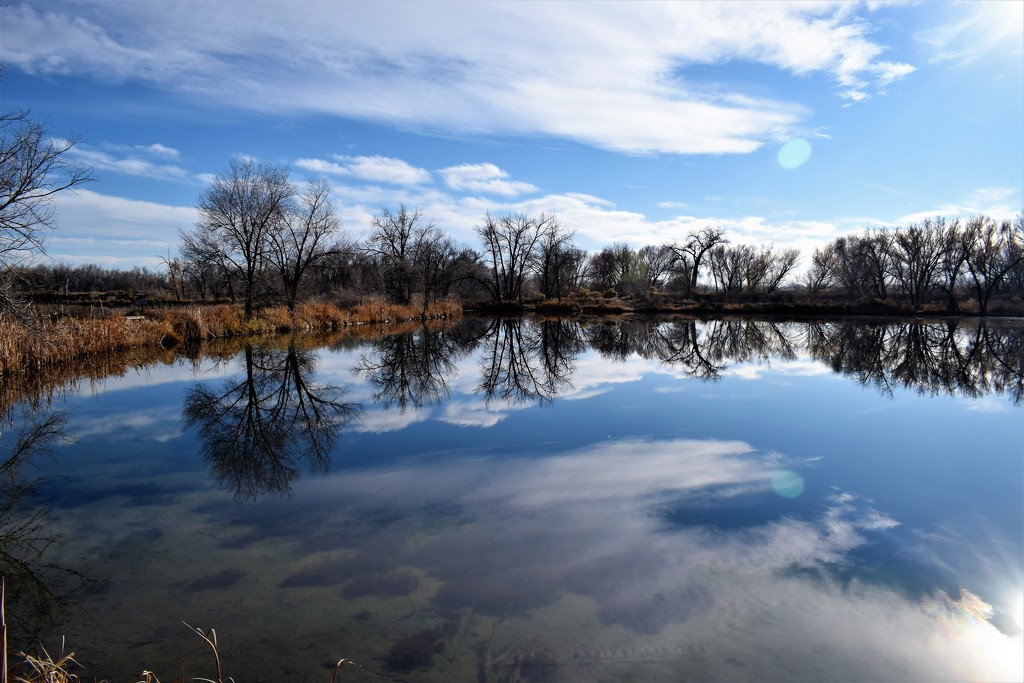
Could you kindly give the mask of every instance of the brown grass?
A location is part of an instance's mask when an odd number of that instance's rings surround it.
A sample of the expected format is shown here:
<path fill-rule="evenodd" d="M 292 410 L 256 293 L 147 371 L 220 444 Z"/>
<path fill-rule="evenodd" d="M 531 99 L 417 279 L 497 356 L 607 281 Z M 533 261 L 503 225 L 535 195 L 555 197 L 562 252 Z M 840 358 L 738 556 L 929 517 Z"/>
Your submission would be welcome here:
<path fill-rule="evenodd" d="M 228 305 L 197 306 L 153 311 L 149 316 L 128 316 L 112 313 L 101 316 L 78 317 L 66 315 L 56 310 L 40 312 L 33 330 L 5 316 L 0 316 L 0 376 L 36 373 L 47 367 L 72 363 L 88 357 L 141 348 L 172 348 L 182 344 L 224 338 L 279 334 L 286 332 L 334 332 L 353 325 L 456 318 L 462 316 L 461 304 L 449 301 L 436 302 L 427 308 L 425 317 L 421 307 L 391 305 L 379 299 L 369 299 L 349 309 L 342 309 L 332 304 L 311 303 L 298 306 L 294 313 L 283 307 L 266 308 L 250 319 L 243 317 L 240 307 Z"/>

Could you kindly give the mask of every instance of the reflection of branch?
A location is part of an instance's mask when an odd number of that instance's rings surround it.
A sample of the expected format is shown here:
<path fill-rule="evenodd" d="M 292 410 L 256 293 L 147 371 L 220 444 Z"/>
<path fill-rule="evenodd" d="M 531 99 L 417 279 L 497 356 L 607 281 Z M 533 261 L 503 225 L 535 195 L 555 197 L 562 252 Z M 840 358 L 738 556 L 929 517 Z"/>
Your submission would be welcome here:
<path fill-rule="evenodd" d="M 657 333 L 663 342 L 659 358 L 664 363 L 683 369 L 688 375 L 705 380 L 718 380 L 721 372 L 727 367 L 724 363 L 717 364 L 703 353 L 696 321 L 680 321 L 658 328 Z"/>
<path fill-rule="evenodd" d="M 0 485 L 0 572 L 5 576 L 9 621 L 22 631 L 21 637 L 32 639 L 38 631 L 49 627 L 57 613 L 69 604 L 70 594 L 89 580 L 83 573 L 43 561 L 48 549 L 59 539 L 59 535 L 45 530 L 48 509 L 44 506 L 33 506 L 30 500 L 34 495 L 40 480 L 24 481 L 20 478 L 20 468 L 39 456 L 53 452 L 53 446 L 66 437 L 67 419 L 65 413 L 55 412 L 38 419 L 31 415 L 24 415 L 23 425 L 11 449 L 0 464 L 3 481 Z M 68 586 L 65 581 L 70 578 L 78 585 Z"/>
<path fill-rule="evenodd" d="M 956 394 L 973 398 L 995 392 L 1006 393 L 1014 403 L 1020 403 L 1024 389 L 1024 353 L 1022 332 L 1012 328 L 997 330 L 984 325 L 971 329 L 948 323 L 911 321 L 878 325 L 846 322 L 838 323 L 811 323 L 808 346 L 812 356 L 829 364 L 835 372 L 855 377 L 860 383 L 872 386 L 889 396 L 897 385 L 921 392 Z"/>
<path fill-rule="evenodd" d="M 851 321 L 812 322 L 801 325 L 752 320 L 721 320 L 706 322 L 679 320 L 653 325 L 634 320 L 608 322 L 588 328 L 588 342 L 604 356 L 623 361 L 633 354 L 657 359 L 704 381 L 718 379 L 729 363 L 754 361 L 767 362 L 774 358 L 794 360 L 802 351 L 829 365 L 834 372 L 844 374 L 889 396 L 898 387 L 933 393 L 945 392 L 975 397 L 994 392 L 1007 393 L 1016 404 L 1024 400 L 1024 333 L 1017 328 L 982 325 L 973 329 L 959 326 L 954 322 L 895 321 L 882 324 Z"/>
<path fill-rule="evenodd" d="M 477 390 L 485 395 L 487 401 L 507 401 L 515 403 L 538 402 L 549 402 L 559 393 L 571 387 L 570 379 L 581 344 L 578 330 L 573 323 L 559 321 L 525 322 L 519 319 L 495 319 L 481 361 L 482 375 Z"/>
<path fill-rule="evenodd" d="M 416 408 L 438 403 L 449 395 L 448 378 L 455 370 L 454 358 L 464 352 L 464 345 L 446 331 L 423 326 L 419 331 L 384 337 L 373 344 L 377 357 L 362 356 L 354 371 L 363 375 L 376 387 L 373 399 L 387 407 L 395 405 L 403 412 L 411 405 Z"/>
<path fill-rule="evenodd" d="M 291 344 L 286 352 L 246 347 L 243 357 L 244 376 L 236 381 L 229 381 L 218 395 L 202 384 L 195 386 L 186 397 L 183 413 L 187 426 L 197 429 L 203 443 L 202 450 L 219 482 L 235 489 L 236 496 L 254 498 L 264 493 L 288 491 L 302 464 L 314 470 L 326 470 L 339 428 L 356 413 L 359 407 L 341 401 L 341 388 L 317 385 L 309 380 L 315 369 L 315 356 Z"/>

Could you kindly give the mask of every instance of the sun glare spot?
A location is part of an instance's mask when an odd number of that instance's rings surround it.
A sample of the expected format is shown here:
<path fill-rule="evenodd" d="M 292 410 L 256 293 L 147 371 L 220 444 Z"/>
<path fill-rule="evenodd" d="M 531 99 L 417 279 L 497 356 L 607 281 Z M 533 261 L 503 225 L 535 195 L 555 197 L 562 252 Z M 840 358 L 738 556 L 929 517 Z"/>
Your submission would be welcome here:
<path fill-rule="evenodd" d="M 955 667 L 957 676 L 969 680 L 983 681 L 998 680 L 1024 680 L 1024 661 L 1021 657 L 1021 636 L 1009 636 L 998 629 L 991 622 L 993 608 L 968 590 L 961 589 L 959 599 L 954 599 L 941 592 L 925 607 L 936 620 L 939 636 L 944 643 L 943 649 Z"/>
<path fill-rule="evenodd" d="M 772 486 L 776 493 L 781 496 L 788 499 L 792 499 L 796 498 L 802 494 L 804 490 L 804 479 L 798 474 L 790 470 L 779 470 L 773 475 L 772 482 Z"/>
<path fill-rule="evenodd" d="M 779 150 L 777 156 L 779 165 L 786 169 L 795 169 L 801 166 L 809 160 L 812 151 L 811 144 L 806 140 L 802 138 L 796 138 L 786 142 Z"/>

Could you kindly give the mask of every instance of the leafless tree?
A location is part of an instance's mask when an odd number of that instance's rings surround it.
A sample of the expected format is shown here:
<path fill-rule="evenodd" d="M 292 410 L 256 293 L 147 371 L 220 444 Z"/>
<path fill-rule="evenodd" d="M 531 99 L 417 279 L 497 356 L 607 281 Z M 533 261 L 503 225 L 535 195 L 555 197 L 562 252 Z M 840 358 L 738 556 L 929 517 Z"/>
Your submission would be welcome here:
<path fill-rule="evenodd" d="M 732 246 L 720 244 L 709 251 L 707 255 L 708 268 L 711 272 L 714 283 L 719 290 L 728 294 L 742 291 L 745 285 L 747 272 L 755 254 L 753 248 L 747 245 L 738 245 Z"/>
<path fill-rule="evenodd" d="M 24 322 L 28 322 L 11 291 L 11 279 L 14 267 L 25 260 L 44 252 L 43 240 L 46 233 L 56 227 L 56 216 L 52 203 L 58 193 L 74 188 L 92 180 L 91 169 L 71 162 L 68 153 L 76 145 L 77 139 L 60 139 L 52 137 L 44 124 L 30 118 L 28 110 L 0 114 L 0 272 L 0 309 L 10 312 Z"/>
<path fill-rule="evenodd" d="M 235 281 L 242 290 L 245 317 L 251 317 L 255 303 L 267 290 L 267 274 L 274 235 L 281 232 L 291 210 L 295 193 L 287 167 L 256 162 L 250 159 L 234 158 L 226 171 L 216 176 L 199 200 L 200 218 L 193 230 L 183 236 L 183 251 L 194 252 L 205 261 L 219 263 L 230 279 Z"/>
<path fill-rule="evenodd" d="M 578 285 L 578 277 L 583 256 L 583 252 L 575 247 L 572 241 L 576 231 L 566 229 L 554 222 L 543 236 L 538 246 L 538 256 L 536 262 L 537 276 L 541 292 L 548 298 L 554 298 L 561 303 L 563 294 L 573 291 Z"/>
<path fill-rule="evenodd" d="M 818 295 L 824 290 L 837 285 L 835 274 L 835 253 L 830 245 L 823 248 L 814 250 L 810 267 L 802 279 L 810 295 Z"/>
<path fill-rule="evenodd" d="M 374 257 L 377 265 L 378 286 L 384 295 L 393 302 L 405 305 L 411 303 L 414 287 L 413 247 L 417 234 L 434 228 L 433 224 L 424 221 L 421 213 L 417 210 L 410 211 L 403 203 L 396 212 L 386 207 L 371 219 L 371 230 L 365 250 Z"/>
<path fill-rule="evenodd" d="M 431 222 L 425 221 L 418 210 L 411 210 L 401 204 L 396 212 L 386 208 L 371 220 L 371 231 L 365 250 L 375 261 L 378 287 L 391 301 L 407 305 L 412 303 L 415 297 L 420 299 L 424 316 L 431 302 L 447 294 L 452 283 L 458 275 L 456 266 L 463 254 L 452 240 Z"/>
<path fill-rule="evenodd" d="M 417 286 L 417 292 L 421 299 L 422 315 L 425 319 L 430 304 L 442 297 L 447 295 L 455 278 L 461 275 L 457 272 L 456 265 L 463 254 L 458 248 L 453 240 L 436 227 L 419 234 L 413 246 L 413 263 Z"/>
<path fill-rule="evenodd" d="M 482 283 L 496 303 L 522 302 L 526 279 L 535 270 L 538 257 L 538 246 L 542 240 L 558 224 L 554 217 L 543 214 L 536 218 L 521 214 L 506 214 L 496 218 L 487 213 L 483 225 L 477 226 L 476 231 L 483 244 L 483 260 L 488 273 Z"/>
<path fill-rule="evenodd" d="M 965 264 L 979 308 L 979 315 L 985 316 L 992 296 L 1007 275 L 1024 260 L 1024 219 L 1019 218 L 1015 221 L 1006 220 L 999 222 L 987 217 L 979 216 L 968 221 L 961 236 L 962 243 L 967 256 Z"/>
<path fill-rule="evenodd" d="M 825 248 L 832 252 L 829 256 L 833 274 L 839 286 L 843 288 L 849 296 L 856 297 L 868 296 L 883 299 L 888 298 L 891 279 L 891 234 L 880 230 L 872 230 L 863 234 L 838 238 Z"/>
<path fill-rule="evenodd" d="M 945 226 L 945 220 L 940 218 L 935 221 L 926 220 L 920 225 L 913 225 L 895 230 L 890 246 L 891 252 L 890 267 L 895 283 L 909 299 L 912 306 L 917 307 L 924 303 L 930 292 L 937 287 L 937 279 L 944 254 L 942 232 Z"/>
<path fill-rule="evenodd" d="M 689 279 L 687 293 L 694 291 L 698 283 L 702 262 L 706 254 L 716 246 L 728 242 L 722 229 L 711 226 L 706 226 L 698 231 L 690 234 L 684 244 L 680 245 L 674 243 L 669 245 L 681 265 L 688 265 Z"/>
<path fill-rule="evenodd" d="M 652 288 L 661 289 L 672 271 L 675 255 L 667 245 L 648 245 L 643 247 L 636 252 L 637 271 L 639 279 L 646 291 Z"/>
<path fill-rule="evenodd" d="M 284 300 L 290 311 L 294 310 L 299 298 L 300 287 L 308 271 L 329 257 L 344 251 L 346 247 L 341 238 L 341 221 L 329 196 L 329 186 L 325 180 L 309 183 L 278 228 L 270 231 L 269 259 L 281 282 Z"/>

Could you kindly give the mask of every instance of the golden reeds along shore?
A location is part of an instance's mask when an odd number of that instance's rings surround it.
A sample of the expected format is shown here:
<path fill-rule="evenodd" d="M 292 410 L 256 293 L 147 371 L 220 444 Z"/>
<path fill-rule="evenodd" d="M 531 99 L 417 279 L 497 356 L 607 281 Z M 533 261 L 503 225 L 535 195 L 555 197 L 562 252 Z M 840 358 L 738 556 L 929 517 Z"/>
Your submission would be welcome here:
<path fill-rule="evenodd" d="M 8 316 L 0 316 L 0 375 L 31 373 L 46 367 L 70 362 L 87 356 L 144 347 L 172 348 L 181 344 L 219 338 L 274 334 L 294 331 L 313 332 L 333 331 L 351 325 L 400 322 L 425 319 L 447 319 L 461 316 L 462 308 L 458 302 L 442 301 L 433 303 L 426 307 L 393 305 L 379 300 L 371 300 L 346 309 L 330 304 L 301 304 L 292 312 L 282 306 L 263 309 L 246 320 L 239 305 L 202 305 L 154 310 L 143 316 L 112 313 L 80 317 L 66 314 L 55 306 L 52 310 L 38 309 L 33 324 L 27 325 Z"/>

